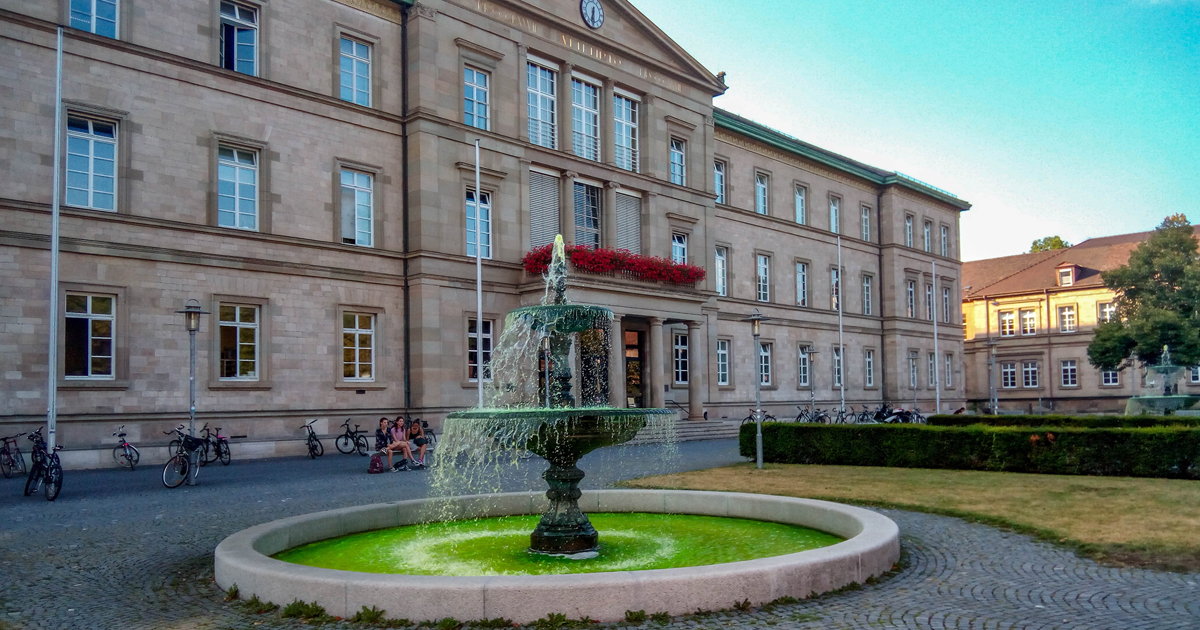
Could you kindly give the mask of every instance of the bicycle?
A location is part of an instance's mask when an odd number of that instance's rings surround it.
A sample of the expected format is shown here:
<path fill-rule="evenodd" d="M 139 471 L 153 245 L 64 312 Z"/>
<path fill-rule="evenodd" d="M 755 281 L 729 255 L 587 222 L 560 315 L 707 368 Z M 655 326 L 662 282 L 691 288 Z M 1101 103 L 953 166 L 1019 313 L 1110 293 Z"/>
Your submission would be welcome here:
<path fill-rule="evenodd" d="M 24 491 L 24 496 L 29 496 L 44 487 L 46 499 L 54 502 L 61 490 L 63 473 L 58 453 L 63 447 L 57 444 L 49 453 L 40 428 L 30 435 L 28 439 L 34 442 L 32 454 L 33 464 L 29 471 Z"/>
<path fill-rule="evenodd" d="M 174 432 L 178 437 L 169 444 L 173 445 L 178 444 L 174 449 L 174 453 L 164 466 L 162 477 L 162 481 L 167 488 L 175 488 L 181 485 L 188 477 L 191 472 L 191 454 L 201 449 L 204 441 L 184 433 L 184 426 L 180 425 L 172 431 L 163 432 L 168 435 Z"/>
<path fill-rule="evenodd" d="M 203 434 L 203 442 L 199 459 L 199 463 L 202 467 L 220 460 L 223 465 L 229 465 L 231 461 L 231 453 L 228 438 L 220 434 L 220 426 L 211 431 L 207 422 L 201 430 Z M 217 433 L 214 438 L 213 432 Z"/>
<path fill-rule="evenodd" d="M 0 472 L 6 478 L 12 478 L 14 470 L 23 475 L 27 472 L 23 456 L 19 448 L 17 440 L 27 433 L 20 433 L 14 436 L 2 438 L 3 444 L 0 448 Z"/>
<path fill-rule="evenodd" d="M 367 456 L 369 448 L 366 436 L 362 434 L 357 423 L 352 431 L 349 426 L 351 420 L 349 417 L 342 425 L 345 429 L 344 433 L 336 438 L 335 445 L 340 453 L 347 454 L 351 454 L 357 451 L 361 456 Z"/>
<path fill-rule="evenodd" d="M 112 435 L 118 437 L 119 443 L 113 450 L 113 457 L 115 462 L 122 467 L 128 466 L 132 472 L 140 460 L 140 452 L 136 447 L 128 442 L 125 438 L 127 434 L 123 431 L 125 425 L 120 425 Z"/>
<path fill-rule="evenodd" d="M 755 410 L 751 408 L 748 416 L 742 420 L 740 424 L 755 423 Z M 763 410 L 762 422 L 778 422 L 778 420 L 772 415 Z"/>
<path fill-rule="evenodd" d="M 314 459 L 323 455 L 324 451 L 323 446 L 312 427 L 312 425 L 318 420 L 314 419 L 301 426 L 307 431 L 307 447 L 310 458 Z"/>

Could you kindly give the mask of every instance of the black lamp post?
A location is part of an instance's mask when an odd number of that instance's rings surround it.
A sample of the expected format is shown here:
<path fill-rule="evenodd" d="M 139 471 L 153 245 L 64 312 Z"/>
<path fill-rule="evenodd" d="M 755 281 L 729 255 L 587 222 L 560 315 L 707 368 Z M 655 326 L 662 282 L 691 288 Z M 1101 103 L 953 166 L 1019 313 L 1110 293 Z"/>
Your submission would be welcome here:
<path fill-rule="evenodd" d="M 184 315 L 186 327 L 189 333 L 190 345 L 189 407 L 189 435 L 195 437 L 196 433 L 195 426 L 196 372 L 196 335 L 200 328 L 200 316 L 211 313 L 202 310 L 200 303 L 194 299 L 188 299 L 184 309 L 176 312 Z M 198 465 L 197 452 L 193 450 L 191 454 L 187 485 L 195 485 L 195 475 Z"/>
<path fill-rule="evenodd" d="M 742 320 L 752 322 L 752 333 L 754 341 L 756 361 L 755 398 L 756 446 L 756 462 L 758 470 L 763 468 L 762 413 L 761 406 L 761 388 L 763 375 L 762 356 L 762 350 L 760 342 L 760 323 L 771 319 L 765 316 L 756 308 L 749 317 Z"/>

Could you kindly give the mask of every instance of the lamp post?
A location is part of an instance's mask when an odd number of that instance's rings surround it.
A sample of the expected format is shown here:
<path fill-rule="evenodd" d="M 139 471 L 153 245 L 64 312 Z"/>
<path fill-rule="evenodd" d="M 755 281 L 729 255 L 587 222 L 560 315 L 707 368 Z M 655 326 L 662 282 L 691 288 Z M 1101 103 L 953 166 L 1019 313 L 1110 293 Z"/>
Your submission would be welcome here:
<path fill-rule="evenodd" d="M 996 348 L 999 344 L 999 341 L 993 338 L 989 338 L 986 343 L 989 355 L 988 360 L 989 394 L 989 405 L 992 415 L 997 414 L 998 399 L 997 401 L 998 394 L 996 385 L 995 364 Z"/>
<path fill-rule="evenodd" d="M 203 311 L 199 302 L 194 299 L 189 299 L 186 304 L 184 310 L 175 311 L 184 315 L 186 327 L 189 333 L 190 347 L 189 402 L 189 435 L 194 438 L 196 434 L 195 425 L 196 373 L 196 335 L 200 328 L 200 316 L 209 312 Z M 195 485 L 195 477 L 198 466 L 198 451 L 192 451 L 189 463 L 187 485 Z"/>
<path fill-rule="evenodd" d="M 816 375 L 815 356 L 819 352 L 812 346 L 808 346 L 807 354 L 809 361 L 809 376 L 810 398 L 810 418 L 815 417 L 815 379 Z"/>
<path fill-rule="evenodd" d="M 762 348 L 760 342 L 760 322 L 771 319 L 763 315 L 756 307 L 750 316 L 742 321 L 752 322 L 752 333 L 754 342 L 756 359 L 755 400 L 756 444 L 756 463 L 758 470 L 763 468 L 762 412 L 761 407 L 761 388 L 763 375 L 762 356 Z"/>

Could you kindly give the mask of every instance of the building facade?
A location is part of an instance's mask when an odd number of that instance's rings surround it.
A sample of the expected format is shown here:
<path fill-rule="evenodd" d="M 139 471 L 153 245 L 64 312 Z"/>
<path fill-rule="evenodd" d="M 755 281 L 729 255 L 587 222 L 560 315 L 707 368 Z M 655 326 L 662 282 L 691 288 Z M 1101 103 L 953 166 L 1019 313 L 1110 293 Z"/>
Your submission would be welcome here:
<path fill-rule="evenodd" d="M 607 399 L 616 406 L 672 406 L 691 419 L 743 418 L 761 377 L 766 408 L 783 417 L 806 403 L 872 405 L 882 401 L 948 409 L 964 404 L 958 217 L 970 204 L 922 182 L 844 158 L 713 106 L 727 87 L 624 0 L 606 0 L 603 15 L 585 14 L 577 0 L 431 0 L 414 4 L 384 0 L 93 0 L 0 0 L 0 46 L 18 63 L 4 67 L 0 249 L 0 362 L 0 427 L 16 432 L 45 422 L 49 317 L 57 317 L 59 435 L 67 465 L 100 465 L 113 425 L 127 424 L 131 441 L 151 444 L 187 414 L 188 339 L 178 310 L 195 298 L 209 311 L 198 337 L 198 418 L 228 433 L 243 456 L 299 452 L 303 421 L 318 417 L 318 433 L 331 432 L 347 416 L 366 426 L 380 416 L 409 412 L 437 423 L 449 411 L 471 405 L 508 311 L 541 299 L 543 281 L 520 264 L 525 254 L 561 233 L 570 244 L 626 250 L 704 267 L 706 279 L 686 286 L 621 275 L 573 274 L 571 300 L 608 306 L 615 312 Z M 49 239 L 54 167 L 55 25 L 64 24 L 60 312 L 49 314 Z M 475 248 L 483 260 L 484 322 L 475 322 Z M 745 320 L 756 308 L 767 317 L 758 358 Z M 480 142 L 481 185 L 475 190 L 475 140 Z"/>
<path fill-rule="evenodd" d="M 1090 239 L 1069 248 L 971 262 L 963 264 L 963 306 L 966 340 L 964 346 L 968 400 L 971 407 L 987 408 L 993 394 L 1000 412 L 1123 413 L 1129 398 L 1148 388 L 1144 366 L 1102 371 L 1090 365 L 1087 353 L 1096 326 L 1115 317 L 1115 294 L 1104 286 L 1101 274 L 1125 264 L 1131 251 L 1151 236 L 1151 231 Z M 1192 369 L 1184 378 L 1180 388 L 1200 393 L 1200 370 Z"/>

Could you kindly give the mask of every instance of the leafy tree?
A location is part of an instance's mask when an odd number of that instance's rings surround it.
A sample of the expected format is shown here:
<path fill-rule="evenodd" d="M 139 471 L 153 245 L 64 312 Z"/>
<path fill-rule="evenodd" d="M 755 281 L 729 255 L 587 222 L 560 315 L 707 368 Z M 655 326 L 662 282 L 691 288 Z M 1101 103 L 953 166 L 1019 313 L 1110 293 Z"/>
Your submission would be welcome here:
<path fill-rule="evenodd" d="M 1100 369 L 1116 369 L 1130 356 L 1149 363 L 1159 362 L 1164 344 L 1170 346 L 1173 363 L 1177 365 L 1200 365 L 1200 248 L 1188 219 L 1181 213 L 1165 218 L 1148 240 L 1138 245 L 1130 255 L 1127 264 L 1102 274 L 1105 285 L 1116 293 L 1117 319 L 1097 327 L 1094 338 L 1088 349 L 1089 363 Z"/>
<path fill-rule="evenodd" d="M 1053 250 L 1064 249 L 1068 248 L 1072 246 L 1069 242 L 1064 241 L 1060 236 L 1054 235 L 1035 240 L 1032 243 L 1031 249 L 1029 253 L 1034 253 Z"/>

